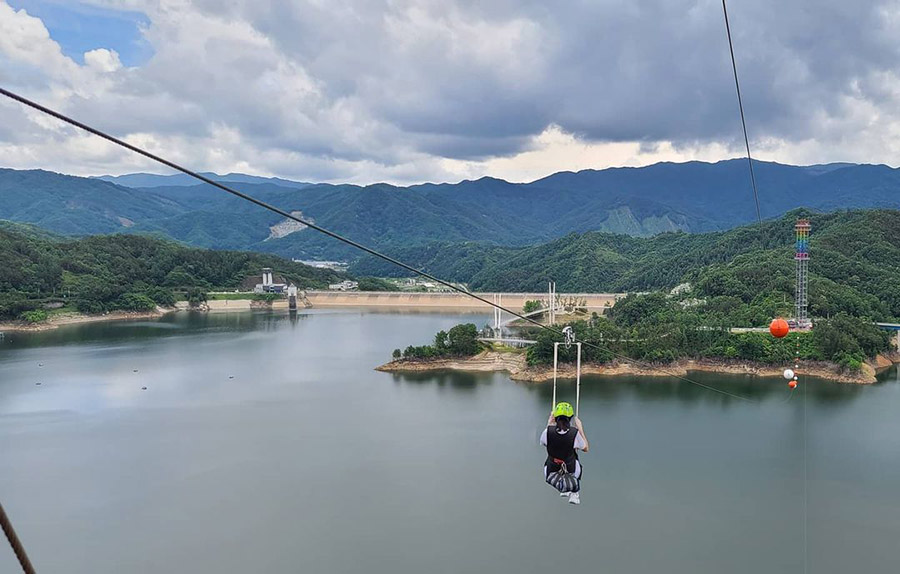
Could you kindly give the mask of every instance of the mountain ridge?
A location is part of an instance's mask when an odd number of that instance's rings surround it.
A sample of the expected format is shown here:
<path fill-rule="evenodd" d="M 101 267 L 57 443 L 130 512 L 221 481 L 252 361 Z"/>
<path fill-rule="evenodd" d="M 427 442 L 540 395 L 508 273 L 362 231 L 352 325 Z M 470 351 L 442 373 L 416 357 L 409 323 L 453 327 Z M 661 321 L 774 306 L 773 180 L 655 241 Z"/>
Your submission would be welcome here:
<path fill-rule="evenodd" d="M 144 172 L 122 174 L 117 176 L 109 175 L 91 176 L 91 179 L 96 179 L 134 188 L 150 188 L 166 186 L 190 186 L 195 185 L 199 182 L 193 177 L 183 173 L 169 174 L 159 174 Z M 234 172 L 222 175 L 211 172 L 199 172 L 200 174 L 212 180 L 224 183 L 272 183 L 286 187 L 302 188 L 314 184 L 275 177 L 266 177 Z"/>
<path fill-rule="evenodd" d="M 626 167 L 556 173 L 529 183 L 514 183 L 488 176 L 456 183 L 426 183 L 405 187 L 382 183 L 365 186 L 297 183 L 303 187 L 287 187 L 266 179 L 228 182 L 235 188 L 290 212 L 297 210 L 328 229 L 386 252 L 426 243 L 474 241 L 512 247 L 543 243 L 573 232 L 599 231 L 644 236 L 676 231 L 703 232 L 729 229 L 755 220 L 756 212 L 745 159 L 714 162 L 665 162 L 643 167 Z M 207 185 L 163 185 L 131 188 L 95 178 L 80 178 L 42 171 L 0 170 L 0 218 L 36 224 L 53 232 L 74 235 L 120 232 L 158 234 L 201 247 L 256 250 L 295 258 L 356 260 L 360 253 L 306 228 L 281 237 L 271 238 L 271 227 L 283 222 L 283 218 Z M 794 166 L 772 162 L 755 162 L 763 218 L 772 219 L 800 206 L 824 212 L 848 208 L 900 207 L 900 170 L 883 165 L 838 163 L 810 166 Z"/>
<path fill-rule="evenodd" d="M 775 291 L 791 301 L 794 287 L 793 226 L 797 217 L 808 217 L 812 223 L 810 242 L 810 304 L 822 315 L 844 311 L 878 320 L 900 317 L 900 235 L 892 231 L 900 226 L 900 210 L 859 210 L 819 213 L 801 209 L 790 212 L 778 219 L 710 233 L 666 233 L 647 238 L 597 232 L 575 233 L 542 244 L 520 247 L 503 247 L 474 243 L 447 243 L 407 247 L 394 254 L 407 263 L 446 280 L 466 283 L 474 291 L 544 292 L 548 281 L 554 281 L 559 292 L 634 292 L 668 290 L 685 282 L 696 284 L 698 296 L 741 298 L 746 304 Z M 350 272 L 359 275 L 404 276 L 388 263 L 368 258 L 351 265 Z"/>

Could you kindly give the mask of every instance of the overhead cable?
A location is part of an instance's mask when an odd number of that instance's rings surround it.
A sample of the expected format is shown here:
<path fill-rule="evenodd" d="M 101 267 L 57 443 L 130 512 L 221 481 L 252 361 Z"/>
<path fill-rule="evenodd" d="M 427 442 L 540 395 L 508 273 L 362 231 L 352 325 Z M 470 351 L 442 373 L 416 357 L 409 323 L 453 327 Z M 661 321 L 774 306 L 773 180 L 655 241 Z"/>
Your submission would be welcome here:
<path fill-rule="evenodd" d="M 0 87 L 0 94 L 106 140 L 117 145 L 196 179 L 286 218 L 302 224 L 325 235 L 392 264 L 458 292 L 564 338 L 561 330 L 542 324 L 536 320 L 502 306 L 487 299 L 399 260 L 321 226 L 233 188 L 104 132 L 57 111 L 53 110 L 25 97 Z M 612 350 L 589 342 L 583 342 L 584 346 L 609 353 L 622 360 L 627 361 L 647 369 L 656 371 L 711 391 L 745 401 L 752 401 L 748 398 L 706 385 Z"/>
<path fill-rule="evenodd" d="M 758 223 L 762 225 L 759 196 L 753 166 L 743 104 L 734 51 L 732 38 L 728 16 L 726 0 L 722 0 L 722 4 L 733 72 L 740 114 L 741 122 L 745 144 L 752 190 L 754 198 Z"/>
<path fill-rule="evenodd" d="M 14 529 L 11 521 L 0 503 L 0 525 L 22 569 L 25 574 L 36 574 L 34 569 L 27 555 L 23 546 Z"/>

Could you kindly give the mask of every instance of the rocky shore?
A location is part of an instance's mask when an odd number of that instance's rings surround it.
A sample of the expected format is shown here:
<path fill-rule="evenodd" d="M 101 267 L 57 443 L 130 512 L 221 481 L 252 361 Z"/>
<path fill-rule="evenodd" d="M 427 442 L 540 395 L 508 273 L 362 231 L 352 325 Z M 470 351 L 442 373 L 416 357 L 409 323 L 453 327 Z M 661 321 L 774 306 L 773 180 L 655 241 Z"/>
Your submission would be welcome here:
<path fill-rule="evenodd" d="M 448 370 L 475 372 L 508 372 L 512 380 L 538 383 L 552 381 L 553 371 L 549 366 L 528 366 L 524 352 L 507 352 L 486 351 L 468 358 L 447 358 L 420 360 L 399 359 L 380 366 L 375 370 L 386 372 L 422 372 Z M 622 375 L 659 377 L 672 376 L 688 376 L 690 372 L 699 371 L 732 374 L 743 374 L 764 377 L 781 377 L 786 366 L 780 366 L 757 363 L 719 360 L 683 360 L 664 365 L 645 366 L 624 362 L 616 362 L 605 364 L 583 363 L 582 375 L 618 376 Z M 802 376 L 811 376 L 841 383 L 860 384 L 876 383 L 876 373 L 900 361 L 900 354 L 894 353 L 890 355 L 880 355 L 873 361 L 864 365 L 859 373 L 846 372 L 833 362 L 801 361 L 798 371 Z M 558 378 L 575 378 L 575 365 L 564 364 L 559 366 Z"/>

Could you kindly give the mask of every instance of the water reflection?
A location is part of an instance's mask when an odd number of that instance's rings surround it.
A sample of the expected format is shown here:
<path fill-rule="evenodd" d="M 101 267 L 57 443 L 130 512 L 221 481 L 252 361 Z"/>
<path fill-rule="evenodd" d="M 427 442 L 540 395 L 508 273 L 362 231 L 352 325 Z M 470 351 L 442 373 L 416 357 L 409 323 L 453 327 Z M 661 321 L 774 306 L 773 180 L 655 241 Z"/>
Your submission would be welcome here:
<path fill-rule="evenodd" d="M 777 404 L 786 403 L 792 400 L 791 392 L 781 379 L 736 375 L 715 376 L 708 373 L 691 373 L 690 378 L 700 383 L 744 398 L 744 400 L 712 391 L 676 378 L 668 377 L 606 376 L 586 376 L 582 378 L 581 397 L 583 401 L 612 402 L 629 399 L 637 399 L 643 402 L 667 402 L 674 401 L 685 404 L 708 404 L 728 407 L 743 406 L 754 403 Z M 802 381 L 801 387 L 809 390 L 811 402 L 827 406 L 836 406 L 854 401 L 866 390 L 864 385 L 845 385 L 811 378 Z M 523 385 L 549 404 L 552 397 L 552 383 L 537 383 Z M 574 381 L 566 380 L 558 382 L 558 392 L 574 398 L 575 386 Z"/>
<path fill-rule="evenodd" d="M 432 372 L 410 373 L 392 373 L 392 378 L 395 383 L 404 383 L 417 385 L 434 384 L 442 387 L 447 386 L 457 389 L 471 391 L 476 389 L 480 385 L 491 384 L 494 379 L 494 375 L 490 373 L 475 373 L 452 371 L 430 371 Z"/>
<path fill-rule="evenodd" d="M 808 393 L 808 401 L 824 408 L 835 408 L 847 405 L 864 396 L 866 392 L 873 392 L 881 385 L 890 384 L 898 379 L 896 367 L 878 377 L 880 381 L 877 385 L 844 384 L 811 377 L 802 378 L 800 388 L 792 392 L 781 377 L 761 377 L 749 375 L 721 375 L 705 372 L 693 372 L 688 375 L 691 380 L 738 397 L 713 391 L 674 377 L 620 376 L 586 376 L 582 377 L 581 400 L 599 403 L 635 399 L 645 402 L 678 402 L 684 404 L 704 404 L 728 407 L 752 404 L 783 404 L 794 402 L 802 391 Z M 392 381 L 418 385 L 431 384 L 471 390 L 480 385 L 492 383 L 496 377 L 508 379 L 505 373 L 481 373 L 444 370 L 424 372 L 391 373 Z M 538 397 L 539 401 L 549 404 L 552 398 L 552 382 L 534 383 L 521 382 L 517 384 Z M 558 380 L 558 393 L 574 400 L 575 384 L 572 379 Z"/>
<path fill-rule="evenodd" d="M 551 404 L 552 385 L 512 382 L 505 373 L 383 373 L 372 370 L 397 347 L 428 342 L 435 332 L 472 317 L 439 315 L 314 310 L 297 313 L 178 314 L 152 327 L 141 322 L 87 325 L 18 337 L 0 346 L 0 492 L 45 570 L 81 574 L 144 574 L 184 570 L 230 574 L 308 570 L 342 574 L 362 572 L 532 572 L 559 569 L 559 558 L 547 548 L 565 548 L 567 568 L 583 571 L 638 572 L 751 574 L 800 571 L 808 557 L 811 572 L 888 572 L 896 570 L 896 541 L 900 534 L 900 458 L 900 390 L 895 369 L 883 374 L 878 385 L 858 386 L 803 379 L 796 395 L 789 395 L 783 380 L 692 372 L 694 380 L 754 399 L 749 404 L 667 377 L 584 377 L 581 410 L 591 442 L 582 507 L 573 510 L 551 494 L 539 474 L 544 455 L 536 441 Z M 561 381 L 558 398 L 574 400 L 574 381 Z M 0 553 L 0 572 L 15 571 L 9 553 Z M 797 541 L 808 525 L 809 552 Z M 85 545 L 102 550 L 102 560 L 84 551 Z"/>

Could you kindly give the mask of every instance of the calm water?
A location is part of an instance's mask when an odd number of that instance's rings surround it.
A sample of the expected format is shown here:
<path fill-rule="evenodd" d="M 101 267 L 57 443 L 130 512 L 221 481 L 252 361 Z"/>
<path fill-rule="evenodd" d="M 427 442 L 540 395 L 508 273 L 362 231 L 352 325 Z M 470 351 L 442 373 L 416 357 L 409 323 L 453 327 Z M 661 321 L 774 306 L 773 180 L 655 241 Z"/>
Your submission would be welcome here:
<path fill-rule="evenodd" d="M 634 573 L 802 573 L 805 533 L 809 573 L 890 572 L 900 567 L 900 388 L 895 370 L 879 385 L 864 388 L 808 381 L 790 402 L 783 381 L 697 375 L 698 380 L 755 398 L 756 404 L 741 403 L 670 379 L 586 379 L 581 412 L 593 450 L 583 457 L 585 476 L 581 507 L 567 506 L 542 481 L 543 454 L 536 442 L 550 406 L 550 386 L 513 383 L 502 374 L 399 376 L 372 371 L 395 348 L 422 341 L 464 319 L 484 324 L 488 317 L 319 311 L 290 318 L 273 314 L 181 315 L 156 322 L 81 325 L 41 334 L 8 336 L 0 345 L 0 495 L 41 574 L 364 572 L 514 573 L 559 571 Z M 0 572 L 16 572 L 10 549 L 0 544 Z M 569 384 L 561 389 L 563 398 L 574 393 Z"/>

